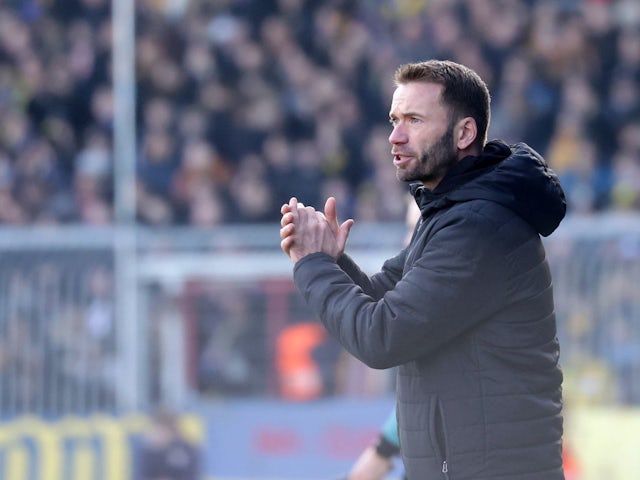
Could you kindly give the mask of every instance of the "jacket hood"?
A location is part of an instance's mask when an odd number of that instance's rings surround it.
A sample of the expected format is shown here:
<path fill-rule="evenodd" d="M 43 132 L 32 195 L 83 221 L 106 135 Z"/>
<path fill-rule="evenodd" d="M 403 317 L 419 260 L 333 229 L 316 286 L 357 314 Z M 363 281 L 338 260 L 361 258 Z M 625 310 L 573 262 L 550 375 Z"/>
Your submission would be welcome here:
<path fill-rule="evenodd" d="M 548 236 L 558 227 L 566 212 L 566 199 L 558 178 L 538 153 L 526 144 L 520 143 L 510 146 L 500 141 L 494 140 L 487 144 L 480 155 L 465 157 L 452 167 L 437 187 L 432 192 L 420 184 L 411 184 L 411 190 L 421 210 L 423 217 L 434 211 L 456 203 L 479 199 L 493 201 L 510 209 L 526 221 L 541 235 Z"/>

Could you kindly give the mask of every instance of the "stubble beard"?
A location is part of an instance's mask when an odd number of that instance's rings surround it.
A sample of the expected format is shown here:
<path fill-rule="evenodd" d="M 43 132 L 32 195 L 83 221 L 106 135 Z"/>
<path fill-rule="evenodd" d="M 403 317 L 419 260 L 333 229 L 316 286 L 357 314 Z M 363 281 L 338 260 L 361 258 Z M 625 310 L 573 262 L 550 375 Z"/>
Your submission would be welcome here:
<path fill-rule="evenodd" d="M 441 180 L 449 169 L 457 162 L 457 152 L 454 146 L 453 135 L 454 125 L 450 124 L 445 132 L 435 143 L 424 149 L 417 158 L 417 165 L 412 169 L 398 169 L 396 173 L 398 180 L 406 182 L 419 182 L 427 184 Z"/>

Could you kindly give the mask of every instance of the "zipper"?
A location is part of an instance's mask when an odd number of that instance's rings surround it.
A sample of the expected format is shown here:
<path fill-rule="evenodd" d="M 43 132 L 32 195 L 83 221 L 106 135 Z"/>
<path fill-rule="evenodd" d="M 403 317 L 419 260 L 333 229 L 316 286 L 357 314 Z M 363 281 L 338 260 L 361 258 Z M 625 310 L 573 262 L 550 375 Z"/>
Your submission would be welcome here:
<path fill-rule="evenodd" d="M 441 471 L 445 480 L 449 480 L 449 467 L 447 457 L 448 451 L 446 437 L 446 424 L 443 410 L 438 399 L 436 399 L 435 408 L 435 420 L 434 418 L 435 426 L 436 440 L 442 461 L 442 467 Z"/>

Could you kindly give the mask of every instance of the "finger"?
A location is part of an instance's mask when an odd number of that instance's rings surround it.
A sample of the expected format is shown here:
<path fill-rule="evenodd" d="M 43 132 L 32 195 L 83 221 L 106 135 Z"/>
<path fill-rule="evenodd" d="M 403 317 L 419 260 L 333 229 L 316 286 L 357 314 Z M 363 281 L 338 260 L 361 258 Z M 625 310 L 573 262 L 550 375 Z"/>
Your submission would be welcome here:
<path fill-rule="evenodd" d="M 283 215 L 291 211 L 290 208 L 289 204 L 284 203 L 281 207 L 280 213 Z"/>
<path fill-rule="evenodd" d="M 281 239 L 288 237 L 293 235 L 295 231 L 295 227 L 294 224 L 289 224 L 280 229 L 280 235 Z"/>
<path fill-rule="evenodd" d="M 280 245 L 282 250 L 289 256 L 290 256 L 290 251 L 293 245 L 293 238 L 290 236 L 281 240 L 281 244 Z"/>
<path fill-rule="evenodd" d="M 281 226 L 283 227 L 289 224 L 293 223 L 294 217 L 293 219 L 293 214 L 290 212 L 288 212 L 284 214 L 281 219 Z"/>
<path fill-rule="evenodd" d="M 292 197 L 289 202 L 289 205 L 290 211 L 292 215 L 292 221 L 294 224 L 298 222 L 298 214 L 299 216 L 298 207 L 298 202 L 296 198 L 297 197 Z"/>
<path fill-rule="evenodd" d="M 334 197 L 330 197 L 325 201 L 324 213 L 327 220 L 330 224 L 337 223 L 337 216 L 336 201 Z"/>

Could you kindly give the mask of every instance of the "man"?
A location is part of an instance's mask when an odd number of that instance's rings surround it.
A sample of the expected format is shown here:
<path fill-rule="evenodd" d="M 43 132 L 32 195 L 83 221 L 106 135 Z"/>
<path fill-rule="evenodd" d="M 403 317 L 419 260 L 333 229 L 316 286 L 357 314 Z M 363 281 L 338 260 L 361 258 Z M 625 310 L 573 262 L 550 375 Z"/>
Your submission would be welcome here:
<path fill-rule="evenodd" d="M 397 367 L 397 416 L 401 453 L 409 480 L 554 480 L 563 479 L 561 448 L 562 436 L 562 383 L 550 273 L 540 236 L 552 233 L 565 215 L 565 198 L 556 176 L 537 153 L 523 143 L 510 146 L 496 140 L 485 144 L 490 115 L 488 88 L 475 72 L 449 61 L 429 61 L 400 66 L 395 75 L 395 88 L 390 111 L 392 156 L 399 180 L 409 182 L 422 216 L 409 245 L 395 257 L 386 261 L 379 273 L 368 278 L 344 252 L 353 220 L 337 223 L 335 198 L 327 199 L 324 214 L 299 204 L 295 198 L 282 207 L 281 249 L 294 261 L 294 281 L 308 303 L 331 334 L 336 337 L 349 352 L 373 368 Z"/>

